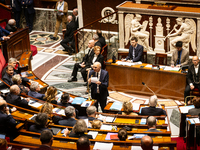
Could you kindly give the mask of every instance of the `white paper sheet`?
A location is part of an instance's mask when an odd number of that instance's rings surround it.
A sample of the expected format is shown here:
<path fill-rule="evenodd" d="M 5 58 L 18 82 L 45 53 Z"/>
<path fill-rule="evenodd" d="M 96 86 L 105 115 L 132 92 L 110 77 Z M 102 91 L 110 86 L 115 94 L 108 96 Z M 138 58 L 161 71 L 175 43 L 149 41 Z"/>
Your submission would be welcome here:
<path fill-rule="evenodd" d="M 195 107 L 193 106 L 194 107 L 190 106 L 182 106 L 184 107 L 179 107 L 182 114 L 183 113 L 188 113 L 189 110 Z"/>
<path fill-rule="evenodd" d="M 133 106 L 133 110 L 138 111 L 140 106 L 140 104 L 138 103 L 132 103 Z"/>
<path fill-rule="evenodd" d="M 199 118 L 193 118 L 194 122 L 196 123 L 200 123 Z"/>
<path fill-rule="evenodd" d="M 93 83 L 97 83 L 95 82 L 99 81 L 97 77 L 91 77 L 91 82 Z"/>
<path fill-rule="evenodd" d="M 166 71 L 179 71 L 181 69 L 176 67 L 173 68 L 169 66 L 167 66 L 163 69 Z"/>
<path fill-rule="evenodd" d="M 84 101 L 81 106 L 82 107 L 89 107 L 91 105 L 92 101 Z"/>
<path fill-rule="evenodd" d="M 34 107 L 38 108 L 39 107 L 43 104 L 36 102 L 34 102 L 34 101 L 30 100 L 28 105 Z M 31 103 L 33 104 L 30 103 L 33 102 L 35 103 Z"/>
<path fill-rule="evenodd" d="M 111 150 L 113 146 L 113 143 L 105 143 L 99 142 L 95 142 L 95 144 L 93 148 L 93 150 Z"/>
<path fill-rule="evenodd" d="M 152 66 L 153 65 L 149 64 L 144 67 L 148 68 L 152 68 Z"/>
<path fill-rule="evenodd" d="M 141 146 L 131 146 L 131 150 L 142 150 Z M 158 146 L 153 146 L 153 150 L 158 150 Z"/>
<path fill-rule="evenodd" d="M 65 113 L 64 109 L 62 109 L 56 114 L 63 115 L 64 117 Z"/>
<path fill-rule="evenodd" d="M 83 119 L 85 122 L 87 126 L 88 129 L 88 119 Z"/>
<path fill-rule="evenodd" d="M 69 101 L 70 103 L 73 102 L 74 98 L 70 97 Z"/>
<path fill-rule="evenodd" d="M 100 129 L 101 130 L 112 130 L 112 126 L 111 125 L 107 125 L 103 124 Z"/>
<path fill-rule="evenodd" d="M 98 132 L 96 131 L 90 131 L 89 130 L 88 135 L 92 135 L 93 139 L 95 139 L 98 134 Z"/>
<path fill-rule="evenodd" d="M 4 94 L 9 93 L 11 91 L 8 89 L 3 89 L 0 91 Z"/>

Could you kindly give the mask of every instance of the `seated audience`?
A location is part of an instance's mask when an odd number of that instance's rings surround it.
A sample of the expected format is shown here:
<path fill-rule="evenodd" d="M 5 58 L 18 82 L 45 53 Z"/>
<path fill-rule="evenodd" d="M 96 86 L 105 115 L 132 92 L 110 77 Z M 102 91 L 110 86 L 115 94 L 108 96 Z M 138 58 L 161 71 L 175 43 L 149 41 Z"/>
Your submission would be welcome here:
<path fill-rule="evenodd" d="M 49 130 L 46 126 L 48 122 L 48 117 L 46 113 L 38 113 L 36 117 L 35 118 L 35 124 L 34 124 L 29 127 L 29 131 L 40 133 L 44 130 L 47 130 L 45 129 Z"/>
<path fill-rule="evenodd" d="M 75 118 L 76 114 L 75 109 L 73 106 L 69 106 L 65 108 L 65 111 L 66 119 L 59 120 L 58 123 L 59 125 L 70 126 L 74 126 L 76 122 Z"/>
<path fill-rule="evenodd" d="M 123 128 L 119 130 L 118 133 L 118 137 L 120 141 L 126 141 L 127 137 L 127 130 Z"/>
<path fill-rule="evenodd" d="M 86 136 L 90 139 L 94 139 L 92 137 L 92 135 L 85 134 L 86 131 L 87 133 L 87 127 L 86 123 L 83 119 L 79 119 L 79 121 L 78 119 L 73 127 L 72 132 L 70 132 L 69 137 L 80 138 L 82 136 Z M 70 105 L 69 107 L 71 107 Z"/>
<path fill-rule="evenodd" d="M 48 102 L 53 104 L 57 104 L 57 100 L 56 97 L 57 93 L 57 89 L 55 87 L 51 86 L 47 89 L 47 90 L 43 99 Z"/>
<path fill-rule="evenodd" d="M 149 100 L 149 107 L 143 107 L 141 111 L 141 115 L 154 116 L 166 115 L 166 111 L 161 108 L 156 108 L 157 102 L 157 97 L 158 96 L 154 95 L 150 97 Z"/>
<path fill-rule="evenodd" d="M 2 80 L 6 83 L 11 86 L 12 85 L 13 85 L 12 77 L 14 73 L 13 68 L 11 65 L 7 65 L 9 66 L 6 66 L 6 71 L 4 75 L 2 76 Z"/>
<path fill-rule="evenodd" d="M 133 106 L 131 102 L 130 101 L 127 101 L 123 102 L 123 107 L 122 105 L 123 111 L 124 112 L 120 112 L 117 114 L 127 115 L 138 116 L 138 114 L 137 113 L 133 113 Z"/>
<path fill-rule="evenodd" d="M 16 85 L 12 85 L 10 88 L 10 92 L 7 96 L 6 99 L 7 103 L 8 103 L 18 106 L 25 108 L 29 108 L 28 103 L 30 99 L 28 98 L 26 98 L 24 99 L 19 96 L 20 92 L 20 90 L 18 86 Z"/>
<path fill-rule="evenodd" d="M 100 129 L 103 123 L 102 122 L 102 121 L 96 119 L 94 120 L 93 120 L 91 124 L 93 129 Z"/>
<path fill-rule="evenodd" d="M 12 34 L 12 32 L 10 32 L 4 29 L 0 26 L 0 41 L 4 41 L 3 40 L 5 41 L 10 39 L 10 37 L 6 35 Z"/>
<path fill-rule="evenodd" d="M 200 113 L 200 97 L 194 97 L 196 98 L 192 98 L 194 99 L 192 100 L 195 107 L 196 108 L 193 108 L 188 111 L 188 115 L 199 115 Z"/>
<path fill-rule="evenodd" d="M 44 94 L 39 93 L 40 89 L 39 83 L 37 82 L 32 82 L 30 86 L 30 91 L 28 93 L 29 96 L 42 100 L 44 99 L 42 98 L 46 95 Z"/>
<path fill-rule="evenodd" d="M 6 25 L 5 29 L 10 32 L 14 32 L 17 31 L 16 23 L 15 19 L 10 19 Z"/>
<path fill-rule="evenodd" d="M 102 36 L 102 34 L 101 30 L 97 30 L 96 34 L 98 35 L 99 39 L 98 41 L 100 42 L 102 47 L 104 47 L 106 44 L 105 38 Z"/>
<path fill-rule="evenodd" d="M 89 121 L 92 121 L 96 119 L 96 112 L 97 110 L 95 106 L 89 106 L 86 110 L 86 111 L 88 118 Z"/>
<path fill-rule="evenodd" d="M 10 113 L 10 111 L 8 107 L 7 108 L 7 104 L 6 101 L 2 98 L 0 98 L 0 134 L 4 134 L 12 140 L 17 136 L 16 127 L 15 129 L 16 125 L 16 122 Z"/>
<path fill-rule="evenodd" d="M 39 148 L 33 149 L 36 150 L 53 150 L 51 147 L 53 143 L 53 135 L 51 131 L 49 130 L 44 130 L 41 132 L 40 139 L 40 140 L 42 144 Z"/>
<path fill-rule="evenodd" d="M 53 110 L 53 105 L 51 103 L 45 102 L 42 106 L 40 110 L 38 111 L 41 113 L 46 113 L 47 115 L 51 115 Z"/>
<path fill-rule="evenodd" d="M 158 130 L 156 128 L 156 118 L 152 116 L 149 116 L 147 120 L 147 124 L 149 129 L 145 132 L 162 132 Z"/>
<path fill-rule="evenodd" d="M 0 150 L 7 150 L 7 141 L 4 139 L 0 139 Z"/>
<path fill-rule="evenodd" d="M 90 142 L 88 137 L 87 136 L 84 136 L 80 137 L 77 141 L 77 150 L 90 150 Z"/>
<path fill-rule="evenodd" d="M 153 141 L 151 137 L 149 136 L 144 136 L 143 138 L 142 136 L 141 143 L 141 148 L 144 150 L 153 150 Z"/>
<path fill-rule="evenodd" d="M 64 93 L 61 97 L 61 99 L 60 103 L 57 104 L 65 107 L 71 106 L 71 104 L 69 102 L 70 97 L 68 93 Z"/>
<path fill-rule="evenodd" d="M 15 74 L 12 78 L 13 84 L 19 85 L 18 86 L 20 89 L 20 94 L 23 93 L 27 95 L 28 95 L 29 89 L 29 88 L 23 85 L 22 84 L 22 80 L 20 75 L 19 74 Z"/>

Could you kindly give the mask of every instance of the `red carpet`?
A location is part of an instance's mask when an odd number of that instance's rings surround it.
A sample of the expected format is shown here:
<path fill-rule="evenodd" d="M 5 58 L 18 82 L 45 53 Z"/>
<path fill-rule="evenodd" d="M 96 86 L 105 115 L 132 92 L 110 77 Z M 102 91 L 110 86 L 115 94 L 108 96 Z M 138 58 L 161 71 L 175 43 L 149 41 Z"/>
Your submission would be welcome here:
<path fill-rule="evenodd" d="M 184 143 L 183 137 L 179 137 L 175 138 L 171 138 L 172 141 L 176 141 L 177 143 L 177 150 L 186 150 L 186 143 Z"/>

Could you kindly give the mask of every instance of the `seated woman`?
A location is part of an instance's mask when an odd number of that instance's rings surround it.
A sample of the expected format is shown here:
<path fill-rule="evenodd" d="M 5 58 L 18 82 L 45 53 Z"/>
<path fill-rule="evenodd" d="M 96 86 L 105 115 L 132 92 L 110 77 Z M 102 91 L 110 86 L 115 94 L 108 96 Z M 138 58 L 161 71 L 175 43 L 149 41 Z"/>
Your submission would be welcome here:
<path fill-rule="evenodd" d="M 119 112 L 118 114 L 127 115 L 137 116 L 138 114 L 137 113 L 133 113 L 133 106 L 131 102 L 129 101 L 125 101 L 123 104 L 122 109 L 123 107 L 123 112 Z"/>
<path fill-rule="evenodd" d="M 94 139 L 92 137 L 92 135 L 88 135 L 83 132 L 87 132 L 87 127 L 86 123 L 83 119 L 79 119 L 79 121 L 78 119 L 73 127 L 72 132 L 70 132 L 69 137 L 80 138 L 82 136 L 86 136 L 90 139 Z"/>
<path fill-rule="evenodd" d="M 91 124 L 93 129 L 100 129 L 102 125 L 102 121 L 95 119 L 97 120 L 93 120 Z"/>
<path fill-rule="evenodd" d="M 69 101 L 70 97 L 68 93 L 64 93 L 61 97 L 61 99 L 60 103 L 57 104 L 59 105 L 67 107 L 72 105 L 69 103 Z"/>
<path fill-rule="evenodd" d="M 39 93 L 40 89 L 39 83 L 34 81 L 33 81 L 30 86 L 30 91 L 28 93 L 29 96 L 42 100 L 44 99 L 42 98 L 46 95 Z"/>
<path fill-rule="evenodd" d="M 118 137 L 120 141 L 126 141 L 127 137 L 127 130 L 123 128 L 119 130 L 118 133 Z"/>
<path fill-rule="evenodd" d="M 56 97 L 57 93 L 57 89 L 55 88 L 56 87 L 50 86 L 47 90 L 45 94 L 44 100 L 48 102 L 53 104 L 57 104 L 57 101 Z"/>
<path fill-rule="evenodd" d="M 196 108 L 193 108 L 188 111 L 188 115 L 199 115 L 200 113 L 200 97 L 195 97 L 195 99 L 194 97 L 192 101 L 195 107 Z"/>
<path fill-rule="evenodd" d="M 23 85 L 22 84 L 22 79 L 20 75 L 18 74 L 14 75 L 12 78 L 13 84 L 19 85 L 18 86 L 20 89 L 20 94 L 23 93 L 27 95 L 28 95 L 29 89 L 29 88 Z"/>

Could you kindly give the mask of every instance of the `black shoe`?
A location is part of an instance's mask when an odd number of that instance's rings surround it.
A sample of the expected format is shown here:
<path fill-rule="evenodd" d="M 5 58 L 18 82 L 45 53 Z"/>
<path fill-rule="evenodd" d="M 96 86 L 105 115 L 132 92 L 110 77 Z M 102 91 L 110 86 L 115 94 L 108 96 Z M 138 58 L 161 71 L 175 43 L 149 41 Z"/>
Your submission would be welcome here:
<path fill-rule="evenodd" d="M 53 40 L 58 40 L 58 37 L 49 37 Z"/>
<path fill-rule="evenodd" d="M 67 81 L 69 82 L 73 82 L 77 81 L 77 78 L 72 78 Z"/>

